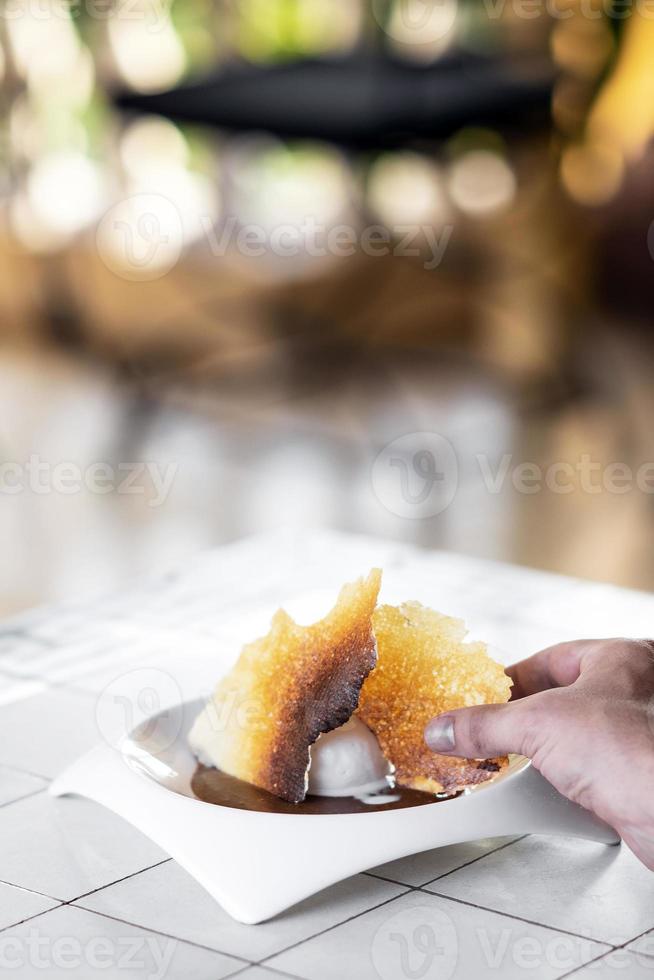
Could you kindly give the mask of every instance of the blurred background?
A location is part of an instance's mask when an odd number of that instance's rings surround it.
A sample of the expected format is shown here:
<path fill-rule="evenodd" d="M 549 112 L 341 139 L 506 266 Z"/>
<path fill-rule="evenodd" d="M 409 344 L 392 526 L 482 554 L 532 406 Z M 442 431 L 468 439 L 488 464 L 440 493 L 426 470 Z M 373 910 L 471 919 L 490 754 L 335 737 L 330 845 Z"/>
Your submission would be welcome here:
<path fill-rule="evenodd" d="M 0 615 L 36 604 L 124 587 L 130 580 L 188 561 L 204 548 L 281 525 L 334 527 L 645 588 L 654 586 L 654 477 L 628 481 L 654 460 L 651 314 L 654 309 L 654 12 L 649 4 L 584 0 L 141 0 L 3 0 L 0 32 Z"/>

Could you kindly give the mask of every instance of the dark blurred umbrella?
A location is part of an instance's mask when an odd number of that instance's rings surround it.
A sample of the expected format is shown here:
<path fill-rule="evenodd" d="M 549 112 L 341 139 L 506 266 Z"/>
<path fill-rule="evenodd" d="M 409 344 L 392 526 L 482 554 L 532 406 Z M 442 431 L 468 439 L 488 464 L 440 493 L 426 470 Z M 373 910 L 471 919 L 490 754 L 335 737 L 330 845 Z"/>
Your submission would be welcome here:
<path fill-rule="evenodd" d="M 494 125 L 505 128 L 529 124 L 539 126 L 548 120 L 554 72 L 548 62 L 522 64 L 509 60 L 457 54 L 428 65 L 417 65 L 387 58 L 356 55 L 343 59 L 302 61 L 276 66 L 235 65 L 204 79 L 156 94 L 118 93 L 115 98 L 117 105 L 125 109 L 161 114 L 182 122 L 204 123 L 229 130 L 265 130 L 284 137 L 326 140 L 353 146 L 378 146 L 395 145 L 421 138 L 445 137 L 465 125 Z"/>

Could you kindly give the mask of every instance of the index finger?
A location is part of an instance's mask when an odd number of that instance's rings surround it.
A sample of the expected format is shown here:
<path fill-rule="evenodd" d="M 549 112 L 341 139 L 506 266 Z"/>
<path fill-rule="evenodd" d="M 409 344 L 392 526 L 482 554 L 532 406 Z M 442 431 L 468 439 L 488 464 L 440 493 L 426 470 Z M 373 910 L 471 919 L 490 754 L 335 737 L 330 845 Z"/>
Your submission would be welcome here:
<path fill-rule="evenodd" d="M 588 647 L 587 641 L 572 641 L 558 644 L 543 650 L 518 663 L 506 668 L 506 673 L 513 680 L 512 701 L 556 687 L 568 686 L 576 681 L 580 675 L 582 658 Z"/>

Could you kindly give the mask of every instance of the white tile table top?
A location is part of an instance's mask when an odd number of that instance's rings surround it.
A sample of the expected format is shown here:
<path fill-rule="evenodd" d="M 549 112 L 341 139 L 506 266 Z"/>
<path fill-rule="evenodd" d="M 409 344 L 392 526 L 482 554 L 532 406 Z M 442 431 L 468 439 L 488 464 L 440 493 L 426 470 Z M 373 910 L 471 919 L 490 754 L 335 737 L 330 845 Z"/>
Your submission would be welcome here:
<path fill-rule="evenodd" d="M 416 887 L 427 885 L 457 869 L 472 863 L 495 850 L 505 846 L 517 838 L 492 838 L 464 844 L 457 844 L 410 856 L 371 869 L 368 873 L 392 881 Z"/>
<path fill-rule="evenodd" d="M 253 966 L 246 969 L 238 975 L 239 980 L 275 980 L 288 975 L 273 970 L 264 966 Z"/>
<path fill-rule="evenodd" d="M 0 807 L 39 792 L 46 788 L 47 784 L 45 779 L 14 768 L 0 765 Z"/>
<path fill-rule="evenodd" d="M 107 915 L 124 917 L 147 928 L 156 928 L 170 935 L 237 956 L 248 955 L 258 961 L 403 893 L 406 888 L 365 875 L 359 875 L 342 882 L 307 900 L 277 919 L 252 927 L 236 922 L 216 904 L 194 879 L 172 861 L 78 900 L 81 906 Z"/>
<path fill-rule="evenodd" d="M 40 693 L 46 689 L 46 683 L 29 676 L 25 678 L 16 676 L 0 671 L 0 710 L 7 705 L 12 705 L 32 697 L 36 694 Z"/>
<path fill-rule="evenodd" d="M 54 799 L 45 792 L 0 808 L 0 879 L 63 901 L 68 901 L 151 866 L 167 858 L 164 852 L 111 812 L 88 801 L 79 799 Z"/>
<path fill-rule="evenodd" d="M 654 959 L 622 950 L 618 950 L 603 957 L 597 961 L 586 966 L 574 975 L 577 980 L 614 980 L 618 977 L 622 977 L 626 980 L 650 980 L 654 974 Z"/>
<path fill-rule="evenodd" d="M 418 891 L 413 892 L 272 958 L 269 965 L 308 980 L 341 980 L 345 975 L 361 980 L 394 980 L 403 976 L 464 977 L 502 976 L 502 980 L 517 980 L 528 975 L 541 980 L 557 978 L 598 956 L 609 948 L 576 937 L 555 932 L 537 925 L 507 918 Z"/>
<path fill-rule="evenodd" d="M 630 943 L 627 948 L 629 950 L 649 957 L 654 960 L 654 929 Z M 652 965 L 652 969 L 654 969 L 654 962 Z"/>
<path fill-rule="evenodd" d="M 0 764 L 19 767 L 25 771 L 51 779 L 80 755 L 96 744 L 100 737 L 95 717 L 95 699 L 80 693 L 52 688 L 45 691 L 0 707 Z"/>
<path fill-rule="evenodd" d="M 41 980 L 45 976 L 59 980 L 75 977 L 85 980 L 95 975 L 113 980 L 221 980 L 242 970 L 245 964 L 237 959 L 108 918 L 65 904 L 46 914 L 30 920 L 8 932 L 0 933 L 0 955 L 5 957 L 8 965 L 7 976 L 18 976 L 22 980 Z"/>
<path fill-rule="evenodd" d="M 208 654 L 232 632 L 244 610 L 284 603 L 304 591 L 334 589 L 375 565 L 385 568 L 382 600 L 418 599 L 450 614 L 463 616 L 473 633 L 490 641 L 508 663 L 554 641 L 585 635 L 651 635 L 654 628 L 654 596 L 457 555 L 422 551 L 394 543 L 334 533 L 282 531 L 236 543 L 119 594 L 82 605 L 74 602 L 30 612 L 0 625 L 0 883 L 0 958 L 16 939 L 18 955 L 29 951 L 29 930 L 36 925 L 53 950 L 56 939 L 78 939 L 84 957 L 92 940 L 106 936 L 111 953 L 102 968 L 51 965 L 48 976 L 119 977 L 158 975 L 156 957 L 168 941 L 175 943 L 165 980 L 241 975 L 248 980 L 271 980 L 280 975 L 313 980 L 387 980 L 419 975 L 440 980 L 481 980 L 485 977 L 578 977 L 654 976 L 654 878 L 623 848 L 532 838 L 471 843 L 404 859 L 337 885 L 267 924 L 249 927 L 230 920 L 185 873 L 140 834 L 100 807 L 80 799 L 51 800 L 41 789 L 66 764 L 98 740 L 97 695 L 113 679 L 144 665 L 164 665 L 174 649 Z M 138 940 L 144 957 L 133 971 L 117 964 L 120 943 Z M 46 975 L 27 961 L 12 973 L 20 978 Z"/>
<path fill-rule="evenodd" d="M 59 903 L 55 900 L 47 898 L 40 894 L 0 882 L 0 931 L 29 919 L 57 906 Z"/>
<path fill-rule="evenodd" d="M 485 859 L 425 886 L 426 890 L 497 911 L 512 914 L 614 945 L 629 942 L 649 928 L 654 909 L 654 875 L 641 864 L 625 845 L 610 848 L 585 841 L 530 837 L 488 855 Z"/>

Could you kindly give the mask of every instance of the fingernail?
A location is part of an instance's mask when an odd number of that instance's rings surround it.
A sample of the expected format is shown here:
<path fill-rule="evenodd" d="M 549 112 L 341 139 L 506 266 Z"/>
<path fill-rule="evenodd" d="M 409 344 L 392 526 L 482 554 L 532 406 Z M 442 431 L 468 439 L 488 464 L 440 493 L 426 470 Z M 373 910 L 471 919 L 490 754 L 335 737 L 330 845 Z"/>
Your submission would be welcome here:
<path fill-rule="evenodd" d="M 455 746 L 454 722 L 453 717 L 443 716 L 431 720 L 425 728 L 424 737 L 425 742 L 430 749 L 435 752 L 447 752 L 453 750 Z"/>

